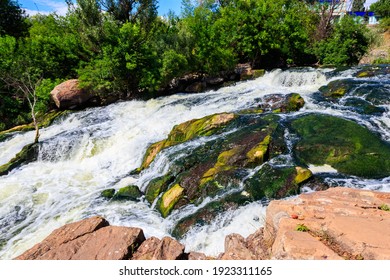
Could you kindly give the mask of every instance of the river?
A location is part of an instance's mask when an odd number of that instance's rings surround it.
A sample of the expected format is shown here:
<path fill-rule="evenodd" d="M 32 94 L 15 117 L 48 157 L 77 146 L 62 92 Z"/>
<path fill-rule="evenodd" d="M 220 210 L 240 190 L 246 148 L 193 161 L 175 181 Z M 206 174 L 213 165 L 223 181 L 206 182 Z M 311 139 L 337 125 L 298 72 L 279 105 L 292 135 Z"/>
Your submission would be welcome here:
<path fill-rule="evenodd" d="M 232 112 L 252 107 L 263 97 L 270 94 L 300 93 L 305 100 L 304 108 L 292 114 L 321 113 L 352 119 L 379 134 L 384 141 L 390 142 L 390 74 L 361 78 L 353 78 L 358 68 L 342 70 L 305 68 L 283 71 L 278 69 L 266 73 L 263 77 L 216 90 L 195 94 L 180 94 L 143 101 L 133 101 L 121 102 L 104 107 L 87 109 L 69 114 L 57 120 L 51 126 L 41 130 L 39 160 L 23 166 L 0 178 L 0 259 L 12 259 L 42 240 L 55 229 L 65 224 L 95 215 L 102 215 L 113 225 L 142 227 L 146 236 L 162 237 L 170 234 L 175 221 L 194 212 L 196 207 L 187 207 L 181 211 L 174 211 L 166 220 L 145 200 L 137 202 L 129 201 L 109 201 L 100 197 L 101 191 L 108 188 L 118 189 L 133 183 L 143 191 L 149 181 L 165 171 L 169 166 L 168 158 L 161 154 L 150 167 L 139 175 L 130 175 L 132 170 L 140 166 L 144 153 L 149 145 L 165 138 L 175 124 L 220 112 Z M 214 256 L 223 251 L 224 237 L 230 233 L 239 233 L 245 237 L 263 225 L 266 204 L 259 201 L 245 205 L 234 211 L 228 211 L 216 218 L 213 223 L 193 230 L 181 241 L 188 250 L 196 250 Z M 368 86 L 380 88 L 389 95 L 387 101 L 380 105 L 382 113 L 369 115 L 354 110 L 344 97 L 337 105 L 315 98 L 319 88 L 334 80 L 347 79 L 360 83 L 353 90 Z M 313 169 L 314 172 L 325 173 L 330 184 L 390 192 L 390 177 L 379 179 L 362 179 L 350 176 L 335 176 L 331 169 Z M 0 165 L 6 163 L 34 139 L 34 132 L 16 133 L 0 143 Z M 200 143 L 195 141 L 188 144 L 189 148 Z"/>

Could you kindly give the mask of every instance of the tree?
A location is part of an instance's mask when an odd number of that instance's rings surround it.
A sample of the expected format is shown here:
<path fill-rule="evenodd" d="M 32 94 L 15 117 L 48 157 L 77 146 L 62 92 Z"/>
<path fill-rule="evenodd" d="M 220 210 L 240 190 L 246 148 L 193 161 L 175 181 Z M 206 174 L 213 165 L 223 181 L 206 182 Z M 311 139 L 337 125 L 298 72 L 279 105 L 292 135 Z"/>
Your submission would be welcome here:
<path fill-rule="evenodd" d="M 98 0 L 103 10 L 105 10 L 114 17 L 113 18 L 123 24 L 123 23 L 130 22 L 134 23 L 139 20 L 143 25 L 150 25 L 152 21 L 156 18 L 157 14 L 157 5 L 156 0 Z"/>
<path fill-rule="evenodd" d="M 335 29 L 329 38 L 323 40 L 317 44 L 315 51 L 318 58 L 321 64 L 330 64 L 340 66 L 357 64 L 361 58 L 366 52 L 369 46 L 368 29 L 364 24 L 358 23 L 354 20 L 352 16 L 345 16 L 335 25 Z"/>
<path fill-rule="evenodd" d="M 359 12 L 364 11 L 364 5 L 366 1 L 364 0 L 353 0 L 352 8 L 352 12 Z"/>
<path fill-rule="evenodd" d="M 24 10 L 22 10 L 17 2 L 12 0 L 0 0 L 0 35 L 8 35 L 16 37 L 20 37 L 26 35 L 29 27 L 25 19 L 27 17 Z"/>
<path fill-rule="evenodd" d="M 390 0 L 380 0 L 370 5 L 369 9 L 374 12 L 375 12 L 375 14 L 384 18 L 386 18 L 390 17 Z"/>

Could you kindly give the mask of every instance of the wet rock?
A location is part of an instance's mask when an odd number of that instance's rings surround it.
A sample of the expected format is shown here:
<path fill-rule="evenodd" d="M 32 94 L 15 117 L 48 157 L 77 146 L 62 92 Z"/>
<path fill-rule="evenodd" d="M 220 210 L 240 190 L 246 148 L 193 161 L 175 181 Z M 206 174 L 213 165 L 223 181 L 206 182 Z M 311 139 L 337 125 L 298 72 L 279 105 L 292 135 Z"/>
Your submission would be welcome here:
<path fill-rule="evenodd" d="M 207 85 L 206 82 L 199 81 L 189 85 L 190 86 L 186 87 L 185 92 L 190 93 L 199 93 L 205 91 L 207 89 Z"/>
<path fill-rule="evenodd" d="M 115 193 L 115 189 L 105 189 L 107 190 L 103 190 L 101 193 L 101 196 L 104 198 L 110 199 L 113 198 L 113 197 Z"/>
<path fill-rule="evenodd" d="M 55 120 L 62 116 L 66 115 L 69 112 L 65 111 L 51 111 L 43 115 L 41 115 L 37 117 L 38 127 L 41 128 L 47 127 L 51 125 Z M 21 132 L 35 130 L 35 127 L 33 123 L 29 123 L 31 124 L 26 124 L 17 126 L 7 130 L 3 131 L 0 132 L 0 141 L 2 141 L 11 136 L 16 132 Z"/>
<path fill-rule="evenodd" d="M 59 109 L 73 109 L 85 105 L 87 101 L 91 99 L 94 96 L 86 90 L 82 90 L 79 86 L 79 82 L 77 79 L 73 79 L 64 82 L 56 86 L 51 92 L 51 97 Z"/>
<path fill-rule="evenodd" d="M 150 181 L 146 189 L 145 195 L 148 202 L 152 204 L 156 198 L 157 198 L 160 193 L 166 191 L 169 185 L 174 181 L 175 177 L 169 174 L 167 174 L 167 175 L 159 177 L 156 178 Z"/>
<path fill-rule="evenodd" d="M 276 168 L 266 164 L 250 178 L 244 182 L 245 189 L 254 201 L 264 198 L 281 198 L 299 193 L 300 185 L 304 182 L 311 178 L 312 174 L 308 169 L 301 167 L 288 167 Z"/>
<path fill-rule="evenodd" d="M 204 117 L 205 118 L 191 120 L 178 125 L 174 126 L 166 140 L 161 141 L 151 145 L 146 152 L 140 170 L 147 168 L 154 159 L 157 154 L 163 149 L 191 140 L 197 137 L 204 136 L 208 136 L 216 133 L 234 119 L 236 118 L 236 115 L 232 113 L 222 113 L 220 114 L 216 114 Z"/>
<path fill-rule="evenodd" d="M 180 184 L 175 184 L 175 185 L 165 192 L 159 200 L 157 204 L 157 209 L 159 210 L 163 217 L 167 217 L 170 212 L 171 212 L 175 205 L 180 199 L 183 196 L 184 188 L 179 185 Z"/>
<path fill-rule="evenodd" d="M 356 82 L 350 79 L 341 79 L 343 80 L 338 80 L 332 81 L 325 86 L 321 87 L 319 90 L 325 97 L 338 98 L 342 97 L 353 88 L 353 87 Z"/>
<path fill-rule="evenodd" d="M 20 167 L 21 165 L 29 163 L 37 160 L 39 151 L 39 144 L 30 144 L 26 146 L 7 163 L 3 165 L 0 166 L 0 176 L 6 175 L 14 169 Z"/>
<path fill-rule="evenodd" d="M 133 185 L 129 185 L 131 186 L 128 186 L 121 188 L 114 194 L 113 199 L 117 199 L 119 200 L 124 199 L 137 201 L 142 195 L 142 193 L 137 186 Z"/>
<path fill-rule="evenodd" d="M 390 176 L 390 146 L 369 130 L 352 121 L 327 115 L 311 114 L 296 119 L 292 121 L 291 126 L 300 138 L 294 149 L 295 155 L 299 161 L 307 165 L 320 165 L 328 164 L 343 174 L 353 175 L 366 178 L 380 178 Z"/>
<path fill-rule="evenodd" d="M 390 67 L 387 65 L 366 65 L 368 66 L 363 66 L 361 70 L 357 72 L 354 76 L 358 78 L 365 78 L 378 76 L 383 75 L 390 74 Z"/>

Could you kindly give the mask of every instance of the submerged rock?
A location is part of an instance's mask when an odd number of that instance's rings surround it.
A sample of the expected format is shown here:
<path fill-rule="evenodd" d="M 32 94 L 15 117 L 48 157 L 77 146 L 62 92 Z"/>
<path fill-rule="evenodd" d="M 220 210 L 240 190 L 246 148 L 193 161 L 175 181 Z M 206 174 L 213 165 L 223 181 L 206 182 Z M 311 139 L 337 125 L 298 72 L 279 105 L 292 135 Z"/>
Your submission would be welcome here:
<path fill-rule="evenodd" d="M 368 178 L 380 178 L 390 176 L 390 145 L 382 140 L 376 135 L 364 127 L 352 121 L 327 115 L 310 114 L 293 120 L 291 124 L 292 129 L 296 132 L 300 139 L 295 146 L 294 153 L 298 160 L 304 164 L 309 165 L 321 165 L 328 164 L 340 172 L 345 174 Z"/>

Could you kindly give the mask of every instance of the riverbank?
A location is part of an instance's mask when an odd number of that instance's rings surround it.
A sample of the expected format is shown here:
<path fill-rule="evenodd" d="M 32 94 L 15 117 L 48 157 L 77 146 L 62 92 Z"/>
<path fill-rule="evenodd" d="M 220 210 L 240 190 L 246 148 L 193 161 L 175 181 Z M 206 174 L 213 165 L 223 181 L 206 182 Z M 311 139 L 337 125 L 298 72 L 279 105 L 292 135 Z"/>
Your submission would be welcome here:
<path fill-rule="evenodd" d="M 366 260 L 390 259 L 390 237 L 387 230 L 390 226 L 390 194 L 388 193 L 338 187 L 326 190 L 304 194 L 285 200 L 273 200 L 267 208 L 264 226 L 246 238 L 238 234 L 231 234 L 225 237 L 225 251 L 217 256 L 210 256 L 197 252 L 187 252 L 184 246 L 174 239 L 168 236 L 162 238 L 150 237 L 146 239 L 142 229 L 110 225 L 104 218 L 97 216 L 66 225 L 54 231 L 40 243 L 16 258 L 20 260 L 65 260 L 69 259 L 88 260 L 92 259 L 103 260 L 119 260 L 123 259 L 140 260 L 204 260 L 209 259 L 232 260 L 280 259 L 297 260 L 339 260 L 343 259 Z"/>

